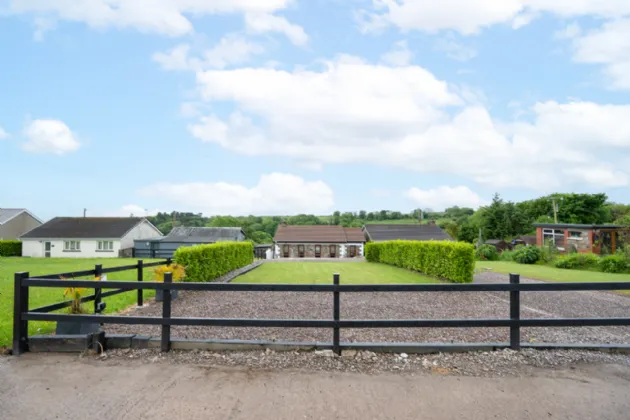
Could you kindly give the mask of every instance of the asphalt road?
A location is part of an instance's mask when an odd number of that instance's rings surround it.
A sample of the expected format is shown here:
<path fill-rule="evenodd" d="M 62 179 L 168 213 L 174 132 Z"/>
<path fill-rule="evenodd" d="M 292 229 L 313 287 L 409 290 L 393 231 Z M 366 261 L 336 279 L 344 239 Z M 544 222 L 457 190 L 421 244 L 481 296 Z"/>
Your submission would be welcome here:
<path fill-rule="evenodd" d="M 627 419 L 630 411 L 630 368 L 616 365 L 592 365 L 564 371 L 541 370 L 532 376 L 483 378 L 433 375 L 385 374 L 378 375 L 290 370 L 248 370 L 163 362 L 147 363 L 137 360 L 114 360 L 103 362 L 90 358 L 78 359 L 76 355 L 27 354 L 19 357 L 0 357 L 0 417 L 4 419 L 85 419 L 89 418 L 134 419 L 233 419 L 279 420 L 310 419 L 468 419 L 472 420 L 489 419 Z"/>

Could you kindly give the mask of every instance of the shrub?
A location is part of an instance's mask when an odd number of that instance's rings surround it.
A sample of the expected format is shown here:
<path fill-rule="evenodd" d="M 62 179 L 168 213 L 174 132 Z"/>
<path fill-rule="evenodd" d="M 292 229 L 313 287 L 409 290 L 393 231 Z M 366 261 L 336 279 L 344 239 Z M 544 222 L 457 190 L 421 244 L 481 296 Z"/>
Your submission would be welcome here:
<path fill-rule="evenodd" d="M 555 261 L 554 266 L 558 268 L 569 269 L 583 269 L 593 267 L 597 265 L 599 260 L 598 256 L 594 254 L 588 253 L 583 254 L 579 253 L 573 253 L 568 255 L 560 257 Z"/>
<path fill-rule="evenodd" d="M 378 262 L 396 266 L 420 272 L 427 275 L 460 283 L 472 283 L 475 264 L 475 251 L 473 245 L 461 242 L 435 241 L 409 241 L 397 240 L 377 243 L 367 243 L 366 248 L 366 260 L 373 262 Z"/>
<path fill-rule="evenodd" d="M 186 267 L 186 277 L 185 281 L 198 282 L 207 282 L 212 281 L 223 275 L 241 267 L 243 267 L 253 263 L 253 246 L 251 242 L 219 242 L 221 243 L 178 248 L 174 255 L 174 260 L 180 265 Z"/>
<path fill-rule="evenodd" d="M 513 260 L 518 263 L 523 264 L 535 264 L 541 259 L 542 255 L 542 251 L 539 247 L 535 246 L 528 246 L 520 245 L 516 247 L 513 256 Z"/>
<path fill-rule="evenodd" d="M 603 272 L 612 273 L 622 273 L 628 269 L 628 263 L 626 259 L 623 255 L 611 255 L 600 258 L 598 265 Z"/>
<path fill-rule="evenodd" d="M 493 261 L 497 261 L 499 258 L 499 254 L 497 250 L 494 246 L 488 244 L 484 244 L 476 249 L 475 254 L 477 260 Z"/>
<path fill-rule="evenodd" d="M 0 240 L 0 257 L 5 256 L 3 257 L 22 256 L 22 245 L 21 241 L 15 240 Z"/>
<path fill-rule="evenodd" d="M 165 265 L 157 267 L 153 270 L 154 276 L 154 280 L 157 282 L 164 282 L 164 274 L 168 272 L 172 272 L 172 282 L 178 282 L 184 280 L 186 276 L 185 268 L 179 264 L 172 264 L 169 266 Z"/>
<path fill-rule="evenodd" d="M 502 261 L 514 261 L 514 257 L 515 251 L 513 250 L 504 250 L 503 252 L 499 254 L 499 260 Z"/>

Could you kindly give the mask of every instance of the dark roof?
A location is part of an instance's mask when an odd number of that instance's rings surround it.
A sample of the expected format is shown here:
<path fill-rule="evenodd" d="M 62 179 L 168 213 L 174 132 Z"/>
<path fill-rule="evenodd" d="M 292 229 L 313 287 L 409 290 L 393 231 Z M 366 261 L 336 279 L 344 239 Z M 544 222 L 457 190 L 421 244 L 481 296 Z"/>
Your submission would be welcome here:
<path fill-rule="evenodd" d="M 245 235 L 240 227 L 176 227 L 166 236 L 154 240 L 162 242 L 202 243 L 211 243 L 223 241 L 239 241 L 239 233 Z"/>
<path fill-rule="evenodd" d="M 415 224 L 411 225 L 399 224 L 365 224 L 364 229 L 368 235 L 369 239 L 375 242 L 394 240 L 416 240 L 420 241 L 437 240 L 443 240 L 452 241 L 451 237 L 436 225 L 426 224 Z"/>
<path fill-rule="evenodd" d="M 495 245 L 503 243 L 507 243 L 503 240 L 499 239 L 490 239 L 485 241 L 486 244 Z"/>
<path fill-rule="evenodd" d="M 341 226 L 321 225 L 296 226 L 292 225 L 279 225 L 274 238 L 274 242 L 333 243 L 365 242 L 365 238 L 360 228 L 345 228 Z"/>
<path fill-rule="evenodd" d="M 136 217 L 126 217 L 122 218 L 112 217 L 56 217 L 21 236 L 21 238 L 120 238 L 145 219 Z"/>
<path fill-rule="evenodd" d="M 514 239 L 514 241 L 521 241 L 529 245 L 536 245 L 537 241 L 537 239 L 535 235 L 522 235 Z"/>
<path fill-rule="evenodd" d="M 541 223 L 536 223 L 533 225 L 537 227 L 548 228 L 565 228 L 588 229 L 625 229 L 629 227 L 627 226 L 616 225 L 610 224 L 603 224 L 599 225 L 595 224 L 563 224 Z"/>

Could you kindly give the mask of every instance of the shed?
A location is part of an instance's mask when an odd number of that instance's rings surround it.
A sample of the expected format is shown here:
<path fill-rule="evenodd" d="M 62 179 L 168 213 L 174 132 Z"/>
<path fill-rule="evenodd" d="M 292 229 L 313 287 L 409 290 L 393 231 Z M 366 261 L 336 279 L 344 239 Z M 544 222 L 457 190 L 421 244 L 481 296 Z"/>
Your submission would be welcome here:
<path fill-rule="evenodd" d="M 511 250 L 512 248 L 511 244 L 503 240 L 499 239 L 490 239 L 485 241 L 485 244 L 493 246 L 498 250 L 496 251 L 502 252 L 506 250 Z"/>
<path fill-rule="evenodd" d="M 609 225 L 565 224 L 535 224 L 537 234 L 536 237 L 536 242 L 538 246 L 554 246 L 561 252 L 565 252 L 574 251 L 584 253 L 592 253 L 605 255 L 610 254 L 614 254 L 622 243 L 628 243 L 630 239 L 630 226 Z"/>
<path fill-rule="evenodd" d="M 513 238 L 512 244 L 513 246 L 522 245 L 528 246 L 532 246 L 536 245 L 536 235 L 521 235 L 514 239 Z"/>
<path fill-rule="evenodd" d="M 245 240 L 245 234 L 241 227 L 175 227 L 169 234 L 163 237 L 159 237 L 135 241 L 134 253 L 135 257 L 154 258 L 167 258 L 172 257 L 175 251 L 182 246 L 191 246 L 203 244 L 209 244 L 228 241 L 239 242 Z"/>

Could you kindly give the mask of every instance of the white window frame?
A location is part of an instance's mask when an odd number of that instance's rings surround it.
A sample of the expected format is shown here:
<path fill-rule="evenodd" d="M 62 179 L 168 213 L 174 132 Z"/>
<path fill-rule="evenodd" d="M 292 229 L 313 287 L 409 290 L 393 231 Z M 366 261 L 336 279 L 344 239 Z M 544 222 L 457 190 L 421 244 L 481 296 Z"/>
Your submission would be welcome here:
<path fill-rule="evenodd" d="M 65 240 L 64 243 L 64 251 L 73 252 L 78 252 L 82 251 L 80 246 L 81 242 L 80 241 L 72 240 Z"/>
<path fill-rule="evenodd" d="M 545 243 L 547 239 L 552 239 L 553 243 L 558 249 L 562 250 L 565 248 L 560 248 L 557 243 L 557 237 L 562 237 L 562 242 L 559 246 L 564 247 L 565 231 L 561 229 L 554 229 L 546 228 L 544 229 L 543 230 L 543 244 Z"/>
<path fill-rule="evenodd" d="M 98 251 L 105 252 L 113 252 L 113 241 L 109 240 L 105 240 L 101 241 L 98 241 L 97 248 Z"/>
<path fill-rule="evenodd" d="M 572 240 L 577 240 L 579 241 L 584 240 L 584 236 L 583 236 L 585 232 L 579 231 L 569 231 L 569 239 Z M 580 236 L 574 236 L 574 234 L 578 234 Z"/>

